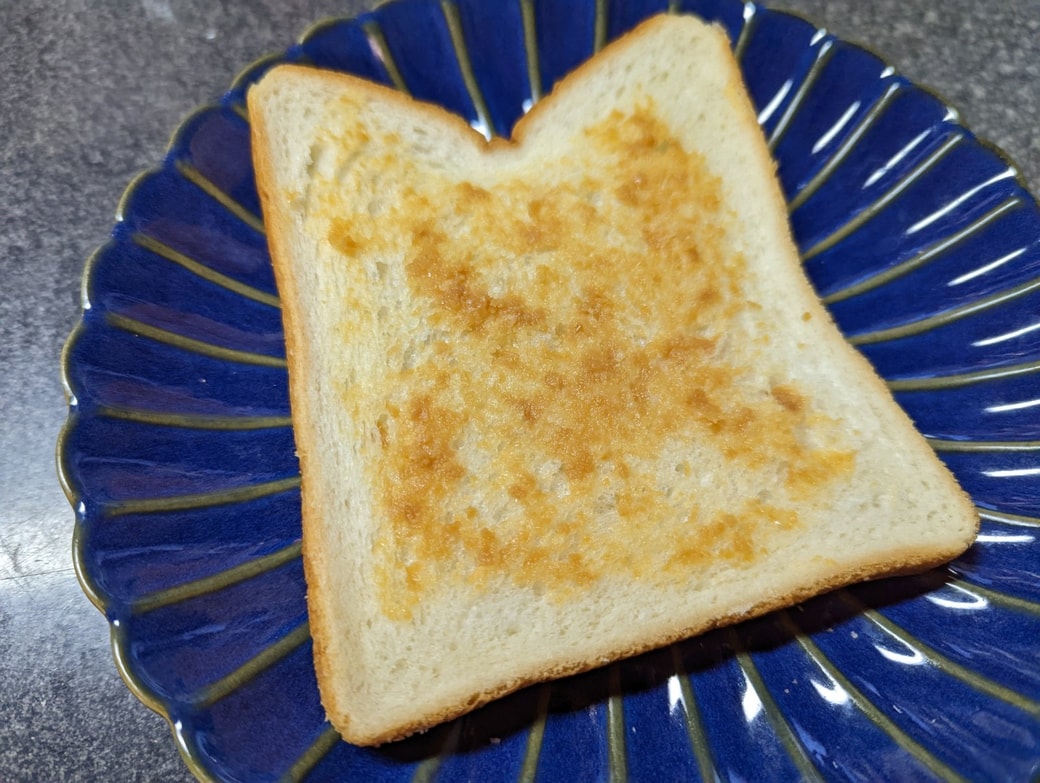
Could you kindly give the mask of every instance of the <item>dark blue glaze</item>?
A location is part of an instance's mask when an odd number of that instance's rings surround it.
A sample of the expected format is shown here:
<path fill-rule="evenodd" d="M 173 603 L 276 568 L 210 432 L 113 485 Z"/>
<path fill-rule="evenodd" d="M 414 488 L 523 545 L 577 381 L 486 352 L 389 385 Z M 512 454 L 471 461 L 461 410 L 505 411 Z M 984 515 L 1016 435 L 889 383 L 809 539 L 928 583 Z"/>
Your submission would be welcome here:
<path fill-rule="evenodd" d="M 85 317 L 86 328 L 76 333 L 69 348 L 68 360 L 77 364 L 75 391 L 78 412 L 84 420 L 95 414 L 97 405 L 139 408 L 160 413 L 224 416 L 287 416 L 289 412 L 287 377 L 285 369 L 245 364 L 234 364 L 199 354 L 176 349 L 156 341 L 138 337 L 129 332 L 106 325 L 102 312 L 96 318 L 92 310 Z"/>
<path fill-rule="evenodd" d="M 376 57 L 368 35 L 359 21 L 349 22 L 333 21 L 319 26 L 305 36 L 300 48 L 303 61 L 315 67 L 350 73 L 368 80 L 387 85 L 391 84 L 391 78 L 384 64 Z"/>
<path fill-rule="evenodd" d="M 1040 667 L 1036 666 L 1036 638 L 1027 625 L 1023 625 L 1019 611 L 970 592 L 970 585 L 944 582 L 938 574 L 926 584 L 927 594 L 914 596 L 914 600 L 891 601 L 891 595 L 881 595 L 878 590 L 862 589 L 856 591 L 868 605 L 881 604 L 879 612 L 921 643 L 984 679 L 1008 688 L 1035 701 L 1040 699 Z M 1030 531 L 1008 529 L 1012 535 L 1027 535 Z M 1001 639 L 1000 645 L 993 645 L 991 639 Z"/>
<path fill-rule="evenodd" d="M 182 126 L 171 144 L 170 155 L 180 161 L 191 165 L 223 192 L 254 214 L 259 215 L 260 205 L 253 175 L 248 123 L 241 115 L 225 105 L 202 111 L 191 118 Z"/>
<path fill-rule="evenodd" d="M 749 685 L 746 673 L 735 656 L 727 633 L 714 633 L 704 637 L 699 645 L 693 646 L 683 666 L 691 675 L 691 689 L 700 712 L 715 774 L 722 780 L 756 780 L 765 775 L 775 781 L 797 781 L 801 776 L 794 761 L 784 748 L 770 714 L 763 708 L 757 691 Z"/>
<path fill-rule="evenodd" d="M 695 781 L 702 780 L 690 737 L 691 727 L 686 713 L 697 705 L 685 703 L 682 681 L 686 679 L 685 674 L 674 668 L 673 648 L 638 657 L 623 667 L 625 746 L 629 774 L 635 779 L 646 780 L 654 779 L 663 770 L 669 770 L 671 780 Z"/>
<path fill-rule="evenodd" d="M 307 641 L 258 676 L 207 708 L 200 709 L 187 705 L 173 714 L 193 754 L 206 761 L 207 769 L 219 780 L 246 781 L 277 781 L 290 765 L 290 761 L 302 755 L 323 733 L 323 715 L 314 680 L 311 644 Z M 349 755 L 349 761 L 367 754 L 354 750 Z M 251 716 L 247 722 L 240 719 L 245 715 Z M 351 766 L 340 769 L 340 775 Z"/>
<path fill-rule="evenodd" d="M 605 781 L 609 763 L 608 715 L 609 671 L 598 670 L 562 682 L 560 686 L 553 688 L 545 724 L 545 732 L 538 761 L 537 776 L 552 780 L 583 781 Z"/>
<path fill-rule="evenodd" d="M 757 111 L 765 135 L 769 137 L 805 79 L 828 39 L 818 34 L 817 28 L 805 21 L 788 15 L 758 8 L 742 32 L 743 46 L 740 62 L 750 97 Z"/>
<path fill-rule="evenodd" d="M 448 780 L 477 780 L 491 768 L 501 779 L 519 779 L 523 765 L 528 739 L 528 729 L 513 726 L 510 731 L 490 733 L 486 722 L 487 714 L 481 712 L 459 721 L 459 735 L 450 752 L 441 758 L 437 771 L 438 777 Z M 528 712 L 521 715 L 529 716 Z"/>
<path fill-rule="evenodd" d="M 821 188 L 809 203 L 828 195 L 836 199 L 816 210 L 812 220 L 804 207 L 793 214 L 793 227 L 803 253 L 808 254 L 839 231 L 846 217 L 856 219 L 867 210 L 861 229 L 807 259 L 806 270 L 821 295 L 827 296 L 913 258 L 917 253 L 962 230 L 1019 191 L 1006 163 L 983 147 L 960 141 L 933 164 L 925 167 L 929 154 L 955 138 L 963 139 L 963 131 L 934 134 L 933 143 L 922 142 L 919 155 L 911 153 L 898 164 L 892 187 L 904 187 L 899 196 L 886 201 L 890 189 L 876 192 L 877 186 L 867 185 L 874 173 L 861 182 L 858 176 L 846 180 L 848 162 L 836 171 L 833 187 Z M 831 192 L 841 184 L 845 185 L 840 195 Z M 859 195 L 873 192 L 873 201 Z"/>
<path fill-rule="evenodd" d="M 184 179 L 176 170 L 172 161 L 166 167 L 139 180 L 123 204 L 123 219 L 116 227 L 112 235 L 120 242 L 132 241 L 138 233 L 155 240 L 223 275 L 272 295 L 277 294 L 264 235 L 238 216 L 221 207 L 220 203 L 195 184 Z"/>
<path fill-rule="evenodd" d="M 298 474 L 291 428 L 227 431 L 215 438 L 210 430 L 154 426 L 103 416 L 82 419 L 67 441 L 71 456 L 68 464 L 91 490 L 83 494 L 83 500 L 105 515 L 120 503 L 147 498 L 157 498 L 218 491 L 255 483 L 290 478 Z"/>
<path fill-rule="evenodd" d="M 792 213 L 792 227 L 800 247 L 806 252 L 844 224 L 846 218 L 859 214 L 863 209 L 878 201 L 952 134 L 962 134 L 963 130 L 948 119 L 948 109 L 936 98 L 899 80 L 900 89 L 863 131 L 858 141 L 841 161 L 835 176 L 830 177 Z M 786 166 L 781 158 L 780 167 Z"/>
<path fill-rule="evenodd" d="M 233 505 L 176 511 L 124 514 L 108 518 L 91 528 L 85 546 L 90 552 L 89 570 L 98 576 L 98 586 L 114 602 L 126 603 L 184 583 L 215 576 L 226 570 L 291 547 L 299 541 L 299 518 L 300 494 L 298 488 Z"/>
<path fill-rule="evenodd" d="M 907 758 L 907 752 L 868 715 L 862 701 L 843 687 L 819 661 L 809 655 L 793 640 L 790 628 L 796 627 L 794 614 L 801 625 L 811 629 L 819 620 L 809 613 L 797 609 L 784 615 L 785 627 L 778 618 L 763 621 L 761 631 L 764 643 L 753 650 L 752 659 L 760 674 L 769 685 L 769 695 L 810 759 L 815 770 L 843 779 L 868 783 L 879 780 L 892 781 L 913 781 L 940 780 L 916 759 Z M 824 605 L 834 614 L 826 621 L 833 633 L 842 633 L 840 606 L 832 601 Z M 788 640 L 783 644 L 776 644 L 777 639 Z"/>
<path fill-rule="evenodd" d="M 407 783 L 412 780 L 417 765 L 409 762 L 409 754 L 399 757 L 395 755 L 396 750 L 372 749 L 360 749 L 342 742 L 334 746 L 304 778 L 309 783 L 339 783 L 343 780 L 344 770 L 350 770 L 350 774 L 357 779 L 377 783 Z M 435 750 L 426 750 L 418 755 L 424 756 L 435 754 Z"/>
<path fill-rule="evenodd" d="M 276 357 L 285 357 L 280 310 L 275 306 L 246 299 L 236 292 L 207 280 L 134 243 L 110 246 L 96 257 L 91 284 L 90 299 L 93 307 L 167 330 L 173 330 L 187 337 L 225 348 Z"/>
<path fill-rule="evenodd" d="M 1006 530 L 994 531 L 989 523 L 984 523 L 981 537 L 990 539 L 975 544 L 968 552 L 947 567 L 950 573 L 965 580 L 968 584 L 989 588 L 1016 599 L 1023 599 L 1027 605 L 1019 608 L 1029 612 L 1029 605 L 1040 601 L 1040 542 L 1034 530 Z"/>
<path fill-rule="evenodd" d="M 533 102 L 521 7 L 518 0 L 499 3 L 488 3 L 481 0 L 458 0 L 458 10 L 462 29 L 475 79 L 488 112 L 493 134 L 508 137 L 516 121 Z"/>
<path fill-rule="evenodd" d="M 899 392 L 894 396 L 922 432 L 932 437 L 954 440 L 1030 441 L 1040 439 L 1040 392 L 1034 373 L 1017 375 L 939 390 L 923 390 Z"/>
<path fill-rule="evenodd" d="M 905 736 L 921 747 L 929 749 L 928 756 L 949 770 L 955 770 L 969 780 L 1027 779 L 1036 765 L 1036 748 L 1040 740 L 1040 731 L 1022 710 L 999 699 L 987 698 L 971 685 L 931 664 L 918 650 L 865 618 L 856 615 L 839 627 L 814 633 L 812 639 L 830 661 L 843 661 L 842 671 L 854 687 Z M 938 767 L 937 778 L 948 779 L 949 773 Z M 987 748 L 1001 747 L 1000 754 L 988 753 Z"/>
<path fill-rule="evenodd" d="M 421 0 L 403 0 L 380 7 L 369 16 L 381 28 L 387 47 L 410 94 L 420 100 L 436 103 L 472 122 L 477 120 L 476 109 L 463 81 L 462 72 L 454 48 L 448 24 L 439 4 Z"/>
<path fill-rule="evenodd" d="M 206 596 L 185 600 L 155 609 L 130 613 L 122 617 L 123 631 L 136 641 L 129 647 L 136 664 L 135 673 L 164 700 L 191 701 L 200 697 L 214 680 L 230 675 L 254 656 L 257 645 L 269 646 L 307 622 L 302 563 L 297 559 L 258 578 L 245 580 Z"/>
<path fill-rule="evenodd" d="M 808 274 L 843 329 L 895 387 L 897 399 L 987 515 L 978 543 L 945 570 L 841 590 L 794 609 L 553 684 L 529 688 L 415 738 L 371 750 L 334 740 L 318 701 L 299 557 L 299 495 L 276 289 L 259 216 L 243 102 L 249 86 L 278 61 L 301 62 L 393 85 L 395 77 L 378 54 L 384 46 L 406 89 L 505 136 L 532 101 L 607 41 L 669 4 L 661 0 L 505 0 L 398 0 L 358 19 L 324 21 L 283 53 L 249 66 L 219 101 L 193 114 L 180 126 L 161 164 L 128 188 L 111 239 L 89 263 L 85 288 L 89 306 L 68 345 L 64 371 L 73 397 L 59 462 L 77 510 L 77 556 L 84 586 L 110 619 L 119 664 L 135 692 L 169 717 L 195 771 L 217 780 L 279 780 L 290 772 L 307 781 L 499 780 L 534 772 L 538 781 L 607 780 L 624 772 L 630 781 L 797 780 L 805 775 L 836 781 L 939 780 L 955 773 L 972 780 L 1023 780 L 1040 775 L 1040 547 L 1036 519 L 1040 502 L 1040 329 L 1033 329 L 1040 301 L 1040 213 L 1001 155 L 975 139 L 940 100 L 897 75 L 874 55 L 819 32 L 810 22 L 734 0 L 685 0 L 674 5 L 720 23 L 738 48 L 746 81 L 773 151 Z M 208 687 L 273 648 L 281 653 L 219 698 L 207 699 Z M 538 67 L 529 62 L 523 9 L 531 10 Z M 277 481 L 268 494 L 243 500 L 221 494 Z M 246 578 L 225 577 L 257 562 L 271 564 Z M 953 140 L 957 142 L 927 169 L 924 163 Z M 194 587 L 190 598 L 165 591 Z M 1003 366 L 1014 374 L 984 377 Z M 171 497 L 169 509 L 147 505 Z M 462 78 L 468 60 L 474 84 Z"/>
<path fill-rule="evenodd" d="M 951 375 L 984 369 L 1014 366 L 1035 357 L 1040 346 L 1040 331 L 1026 331 L 1040 300 L 1040 292 L 1032 292 L 981 313 L 955 320 L 925 332 L 860 346 L 863 352 L 883 376 L 892 380 Z M 960 346 L 957 352 L 942 350 L 952 344 Z"/>
<path fill-rule="evenodd" d="M 668 0 L 610 0 L 607 4 L 607 38 L 613 39 L 654 15 L 666 12 L 668 8 Z"/>
<path fill-rule="evenodd" d="M 1016 289 L 1031 284 L 1040 285 L 1040 239 L 1034 230 L 1038 219 L 1035 202 L 1013 193 L 1011 201 L 993 217 L 976 222 L 978 226 L 961 240 L 949 246 L 938 246 L 907 272 L 887 282 L 830 304 L 831 313 L 847 334 L 864 334 L 917 323 L 935 316 L 955 316 L 958 309 L 966 313 L 981 313 L 986 304 L 979 301 L 991 297 L 994 305 L 1009 301 Z"/>
<path fill-rule="evenodd" d="M 557 80 L 590 57 L 594 50 L 596 4 L 592 2 L 562 3 L 552 0 L 533 0 L 542 93 L 548 93 Z"/>
<path fill-rule="evenodd" d="M 829 40 L 827 49 L 811 90 L 805 93 L 798 110 L 792 117 L 785 132 L 776 144 L 776 155 L 782 162 L 778 170 L 778 175 L 785 194 L 791 199 L 827 165 L 851 139 L 896 81 L 896 77 L 885 74 L 887 65 L 876 57 L 858 48 L 836 40 Z"/>
<path fill-rule="evenodd" d="M 1040 448 L 1035 448 L 1017 451 L 999 451 L 975 453 L 943 452 L 940 456 L 980 507 L 1026 516 L 1034 515 L 1040 505 Z"/>

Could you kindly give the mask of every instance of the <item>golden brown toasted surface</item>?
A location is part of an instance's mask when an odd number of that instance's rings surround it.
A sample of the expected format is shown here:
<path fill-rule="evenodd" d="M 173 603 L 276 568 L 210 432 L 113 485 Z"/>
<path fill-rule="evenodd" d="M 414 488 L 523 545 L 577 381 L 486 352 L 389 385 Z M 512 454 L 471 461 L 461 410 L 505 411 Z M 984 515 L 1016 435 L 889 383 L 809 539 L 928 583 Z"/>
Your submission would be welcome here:
<path fill-rule="evenodd" d="M 411 328 L 389 346 L 386 386 L 354 384 L 343 395 L 369 427 L 378 457 L 367 462 L 385 520 L 373 547 L 384 612 L 406 620 L 424 592 L 456 581 L 479 587 L 504 575 L 515 584 L 561 596 L 611 574 L 659 581 L 717 561 L 751 562 L 773 539 L 800 526 L 795 504 L 827 492 L 853 469 L 854 451 L 834 422 L 813 409 L 797 385 L 775 371 L 765 388 L 748 356 L 767 356 L 770 329 L 740 329 L 757 305 L 744 289 L 746 261 L 726 233 L 732 217 L 722 213 L 720 184 L 699 155 L 682 149 L 648 100 L 630 114 L 616 112 L 558 158 L 545 161 L 545 178 L 515 177 L 488 150 L 488 182 L 454 181 L 450 173 L 402 167 L 394 139 L 381 140 L 378 151 L 337 166 L 338 176 L 352 183 L 341 192 L 368 192 L 367 200 L 328 199 L 321 207 L 329 242 L 349 260 L 363 253 L 400 259 L 410 297 L 422 305 L 402 320 L 420 324 L 427 340 L 417 345 Z M 716 475 L 712 465 L 692 465 L 682 457 L 682 443 L 706 443 L 745 487 L 743 506 L 712 511 L 713 486 L 694 494 L 673 492 L 659 477 L 664 473 Z M 373 304 L 360 301 L 340 327 L 345 344 L 356 329 L 373 329 Z M 341 148 L 356 149 L 369 143 L 358 128 Z"/>
<path fill-rule="evenodd" d="M 577 672 L 865 578 L 918 570 L 950 558 L 967 547 L 979 521 L 969 502 L 860 356 L 844 343 L 802 274 L 768 153 L 723 32 L 682 16 L 649 22 L 561 82 L 514 129 L 515 142 L 485 142 L 455 115 L 350 77 L 282 65 L 249 93 L 258 180 L 283 309 L 294 423 L 302 474 L 304 556 L 316 672 L 328 717 L 348 741 L 370 745 L 406 735 L 535 681 Z"/>

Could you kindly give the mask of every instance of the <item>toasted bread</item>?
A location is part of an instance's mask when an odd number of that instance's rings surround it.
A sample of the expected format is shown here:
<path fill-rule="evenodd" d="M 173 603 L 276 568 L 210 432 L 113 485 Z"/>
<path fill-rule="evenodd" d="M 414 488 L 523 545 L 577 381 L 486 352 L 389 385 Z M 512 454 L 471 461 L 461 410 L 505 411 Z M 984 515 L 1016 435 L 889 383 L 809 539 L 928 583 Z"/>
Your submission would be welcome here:
<path fill-rule="evenodd" d="M 530 683 L 591 668 L 862 579 L 926 569 L 960 554 L 972 542 L 979 521 L 972 505 L 861 356 L 844 341 L 803 275 L 770 157 L 723 31 L 688 17 L 660 17 L 640 26 L 563 80 L 517 124 L 512 140 L 486 140 L 457 116 L 361 79 L 294 66 L 274 68 L 248 95 L 258 182 L 283 311 L 293 419 L 303 481 L 303 544 L 315 662 L 322 699 L 331 722 L 350 743 L 378 744 L 421 730 Z"/>

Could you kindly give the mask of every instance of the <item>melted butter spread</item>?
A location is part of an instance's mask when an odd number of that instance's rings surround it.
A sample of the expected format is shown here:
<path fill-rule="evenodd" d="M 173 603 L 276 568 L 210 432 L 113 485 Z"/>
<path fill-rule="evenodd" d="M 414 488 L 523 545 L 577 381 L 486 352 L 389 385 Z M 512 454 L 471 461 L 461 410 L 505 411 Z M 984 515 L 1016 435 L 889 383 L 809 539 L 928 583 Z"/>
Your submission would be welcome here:
<path fill-rule="evenodd" d="M 854 469 L 854 455 L 835 421 L 817 412 L 798 385 L 759 365 L 769 354 L 770 328 L 748 290 L 748 263 L 726 234 L 728 219 L 719 182 L 699 155 L 684 149 L 648 104 L 592 128 L 534 175 L 514 176 L 489 153 L 487 182 L 458 182 L 447 171 L 412 171 L 393 145 L 367 162 L 353 162 L 343 191 L 368 193 L 361 207 L 335 196 L 325 202 L 329 242 L 350 260 L 362 253 L 399 260 L 408 294 L 404 317 L 418 325 L 411 335 L 399 335 L 388 348 L 386 382 L 355 384 L 345 399 L 365 421 L 371 480 L 384 521 L 373 542 L 378 588 L 387 616 L 408 619 L 427 592 L 448 586 L 510 583 L 560 600 L 607 577 L 670 581 L 720 563 L 751 564 L 779 538 L 801 527 L 797 504 L 825 493 Z M 348 314 L 341 328 L 344 344 L 375 323 L 372 312 Z M 370 286 L 389 286 L 379 273 Z"/>

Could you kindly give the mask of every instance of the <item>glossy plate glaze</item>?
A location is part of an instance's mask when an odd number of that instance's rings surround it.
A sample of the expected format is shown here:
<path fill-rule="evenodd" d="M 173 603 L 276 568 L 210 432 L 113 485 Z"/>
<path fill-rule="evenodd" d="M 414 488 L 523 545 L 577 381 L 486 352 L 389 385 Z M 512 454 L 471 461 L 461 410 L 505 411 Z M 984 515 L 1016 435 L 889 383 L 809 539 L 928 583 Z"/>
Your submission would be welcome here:
<path fill-rule="evenodd" d="M 75 552 L 82 585 L 110 621 L 118 667 L 137 696 L 168 718 L 188 765 L 203 780 L 442 780 L 1026 780 L 1040 773 L 1040 217 L 1009 163 L 959 124 L 955 112 L 872 55 L 795 17 L 730 0 L 676 3 L 611 0 L 404 0 L 355 19 L 323 22 L 285 53 L 254 65 L 221 98 L 184 121 L 161 165 L 141 175 L 125 192 L 111 238 L 87 264 L 84 316 L 68 342 L 64 363 L 71 408 L 59 449 L 62 478 L 77 515 Z M 299 481 L 290 421 L 279 309 L 251 167 L 244 92 L 274 62 L 293 61 L 354 72 L 455 110 L 486 134 L 502 134 L 565 73 L 640 19 L 663 10 L 693 12 L 720 22 L 729 32 L 778 167 L 806 271 L 848 338 L 865 353 L 976 502 L 984 521 L 976 545 L 949 567 L 918 577 L 860 586 L 586 675 L 528 689 L 418 738 L 378 749 L 360 749 L 341 742 L 322 717 L 312 667 L 300 549 Z"/>

